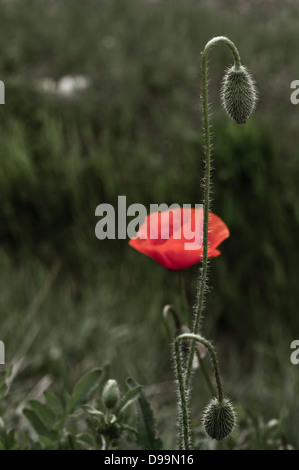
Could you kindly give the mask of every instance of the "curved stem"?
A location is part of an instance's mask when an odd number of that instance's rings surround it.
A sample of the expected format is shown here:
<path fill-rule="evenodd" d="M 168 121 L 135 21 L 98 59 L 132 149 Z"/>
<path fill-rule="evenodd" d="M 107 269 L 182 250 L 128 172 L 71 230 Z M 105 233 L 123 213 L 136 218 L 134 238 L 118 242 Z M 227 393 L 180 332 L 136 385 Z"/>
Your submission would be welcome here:
<path fill-rule="evenodd" d="M 204 338 L 198 335 L 191 333 L 187 333 L 181 335 L 176 338 L 176 344 L 183 340 L 188 339 L 193 340 L 193 343 L 198 342 L 204 345 L 208 350 L 210 354 L 212 360 L 215 378 L 217 389 L 218 399 L 221 403 L 223 399 L 223 389 L 220 372 L 219 364 L 216 352 L 214 348 L 210 342 Z M 183 383 L 184 387 L 186 385 Z"/>
<path fill-rule="evenodd" d="M 209 41 L 207 43 L 202 54 L 203 56 L 206 55 L 210 48 L 215 45 L 219 43 L 223 43 L 227 45 L 231 50 L 232 54 L 233 54 L 236 67 L 240 67 L 241 63 L 240 55 L 238 50 L 234 43 L 228 38 L 224 36 L 218 36 L 213 38 Z"/>
<path fill-rule="evenodd" d="M 163 309 L 162 315 L 163 321 L 168 337 L 168 338 L 171 343 L 173 339 L 173 335 L 168 323 L 168 317 L 169 313 L 171 313 L 173 317 L 175 324 L 176 331 L 179 332 L 181 329 L 181 322 L 179 317 L 172 305 L 165 305 Z"/>
<path fill-rule="evenodd" d="M 203 258 L 200 278 L 199 278 L 198 301 L 197 310 L 193 325 L 193 334 L 198 334 L 201 320 L 204 301 L 207 276 L 208 258 L 208 243 L 209 221 L 210 197 L 210 182 L 211 160 L 211 144 L 208 102 L 208 70 L 207 61 L 210 48 L 219 43 L 224 43 L 229 47 L 234 57 L 236 67 L 240 67 L 241 63 L 240 56 L 238 50 L 232 41 L 223 36 L 218 36 L 209 41 L 206 45 L 202 54 L 202 88 L 203 104 L 204 126 L 205 153 L 204 206 L 203 250 Z M 186 375 L 186 386 L 189 388 L 192 371 L 192 367 L 195 350 L 194 340 L 191 345 Z"/>

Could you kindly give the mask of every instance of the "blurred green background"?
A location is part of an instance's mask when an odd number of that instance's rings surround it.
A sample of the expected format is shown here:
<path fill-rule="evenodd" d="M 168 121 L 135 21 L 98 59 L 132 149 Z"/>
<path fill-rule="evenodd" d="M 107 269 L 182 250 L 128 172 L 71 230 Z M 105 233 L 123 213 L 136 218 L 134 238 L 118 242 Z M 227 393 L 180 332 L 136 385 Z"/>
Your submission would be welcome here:
<path fill-rule="evenodd" d="M 297 146 L 299 108 L 290 103 L 290 83 L 299 78 L 299 64 L 296 52 L 298 37 L 298 13 L 294 2 L 165 0 L 161 1 L 114 0 L 100 1 L 20 1 L 0 2 L 0 78 L 6 85 L 6 104 L 0 107 L 0 231 L 1 249 L 0 339 L 5 342 L 7 363 L 19 361 L 19 368 L 9 396 L 11 406 L 19 407 L 31 396 L 38 397 L 46 386 L 61 394 L 88 368 L 111 362 L 111 376 L 123 381 L 128 374 L 145 385 L 158 417 L 158 426 L 167 449 L 175 442 L 175 395 L 169 345 L 162 321 L 162 307 L 170 302 L 181 313 L 183 304 L 180 294 L 178 273 L 168 272 L 152 260 L 129 248 L 126 240 L 98 241 L 95 236 L 95 208 L 104 201 L 117 206 L 117 195 L 126 195 L 128 204 L 139 202 L 148 208 L 151 203 L 201 203 L 201 181 L 203 176 L 202 123 L 200 108 L 200 53 L 207 41 L 215 35 L 228 35 L 240 49 L 242 61 L 255 77 L 259 93 L 259 101 L 255 114 L 245 126 L 237 126 L 228 119 L 220 105 L 219 90 L 224 70 L 231 62 L 231 55 L 225 47 L 215 48 L 210 61 L 210 96 L 214 135 L 213 180 L 213 210 L 229 225 L 231 236 L 221 247 L 222 256 L 210 262 L 210 291 L 206 304 L 205 335 L 214 339 L 219 351 L 227 393 L 241 406 L 240 447 L 242 443 L 242 412 L 254 427 L 274 418 L 280 419 L 286 441 L 299 448 L 297 429 L 299 414 L 299 367 L 290 363 L 290 343 L 299 337 L 299 251 L 297 246 L 299 217 L 298 192 L 299 162 Z M 45 78 L 57 81 L 63 76 L 88 76 L 89 87 L 71 96 L 45 90 Z M 210 395 L 199 374 L 194 385 L 195 413 L 200 423 L 200 411 Z M 195 301 L 198 265 L 184 272 L 191 303 Z M 256 449 L 264 445 L 256 438 L 250 445 Z"/>

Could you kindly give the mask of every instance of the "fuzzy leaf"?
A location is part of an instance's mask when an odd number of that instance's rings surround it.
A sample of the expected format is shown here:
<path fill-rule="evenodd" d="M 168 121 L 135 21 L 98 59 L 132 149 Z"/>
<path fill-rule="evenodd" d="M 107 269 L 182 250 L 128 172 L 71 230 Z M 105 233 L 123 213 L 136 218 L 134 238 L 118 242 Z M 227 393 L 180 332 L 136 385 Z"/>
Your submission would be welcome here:
<path fill-rule="evenodd" d="M 35 400 L 30 400 L 29 403 L 31 407 L 31 408 L 46 427 L 48 429 L 53 429 L 54 426 L 56 421 L 56 417 L 53 411 L 46 405 L 40 402 Z"/>
<path fill-rule="evenodd" d="M 37 433 L 39 435 L 40 435 L 44 436 L 53 441 L 57 439 L 57 433 L 53 431 L 47 429 L 46 427 L 40 419 L 33 410 L 29 409 L 25 409 L 24 408 L 23 413 L 29 421 Z"/>
<path fill-rule="evenodd" d="M 115 415 L 119 415 L 126 410 L 125 409 L 133 403 L 138 397 L 142 389 L 142 386 L 136 384 L 136 385 L 129 390 L 120 400 L 115 410 Z"/>
<path fill-rule="evenodd" d="M 49 406 L 54 413 L 58 416 L 62 415 L 64 410 L 63 406 L 60 400 L 56 395 L 49 391 L 45 391 L 44 394 L 44 396 Z"/>
<path fill-rule="evenodd" d="M 143 391 L 141 391 L 137 402 L 138 412 L 137 441 L 140 446 L 146 450 L 160 450 L 162 446 L 162 443 L 160 439 L 156 438 L 156 425 L 154 415 L 149 401 Z M 134 389 L 137 385 L 134 380 L 129 378 L 127 381 L 128 386 Z"/>
<path fill-rule="evenodd" d="M 94 407 L 91 405 L 83 405 L 83 408 L 86 413 L 88 413 L 88 415 L 95 419 L 103 426 L 105 425 L 105 418 L 104 413 L 98 410 Z"/>
<path fill-rule="evenodd" d="M 76 442 L 81 446 L 88 449 L 94 449 L 96 448 L 96 444 L 94 438 L 90 435 L 86 433 L 80 433 L 82 434 L 77 434 L 75 438 L 76 438 Z"/>
<path fill-rule="evenodd" d="M 71 413 L 80 405 L 88 400 L 94 391 L 95 391 L 99 384 L 102 371 L 99 369 L 93 369 L 82 377 L 77 383 L 74 388 L 73 392 L 69 399 L 66 409 L 67 413 Z"/>

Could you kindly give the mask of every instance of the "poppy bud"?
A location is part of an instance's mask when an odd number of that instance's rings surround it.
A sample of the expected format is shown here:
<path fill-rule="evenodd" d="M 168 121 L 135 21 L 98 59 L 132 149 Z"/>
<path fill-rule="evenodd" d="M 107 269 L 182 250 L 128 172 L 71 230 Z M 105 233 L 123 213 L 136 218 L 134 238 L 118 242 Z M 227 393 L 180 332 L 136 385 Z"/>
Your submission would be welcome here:
<path fill-rule="evenodd" d="M 224 398 L 220 403 L 216 397 L 209 402 L 204 412 L 203 421 L 203 426 L 207 434 L 212 438 L 217 440 L 221 440 L 227 437 L 232 431 L 235 425 L 236 417 L 234 409 L 232 404 L 228 399 Z"/>
<path fill-rule="evenodd" d="M 104 387 L 102 394 L 102 399 L 104 404 L 107 409 L 111 409 L 114 408 L 117 403 L 118 402 L 120 393 L 118 385 L 116 381 L 111 379 L 109 380 L 108 380 Z"/>
<path fill-rule="evenodd" d="M 238 124 L 244 124 L 252 113 L 255 107 L 257 99 L 257 92 L 253 81 L 249 73 L 245 67 L 241 65 L 239 66 L 234 65 L 228 69 L 224 76 L 222 84 L 221 97 L 224 108 L 230 117 Z"/>

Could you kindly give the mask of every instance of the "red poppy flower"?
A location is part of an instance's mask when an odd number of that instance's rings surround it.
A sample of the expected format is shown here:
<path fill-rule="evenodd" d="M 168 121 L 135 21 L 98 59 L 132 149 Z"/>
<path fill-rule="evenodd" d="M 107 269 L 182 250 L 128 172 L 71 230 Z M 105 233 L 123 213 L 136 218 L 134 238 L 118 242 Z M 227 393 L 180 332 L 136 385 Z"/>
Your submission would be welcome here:
<path fill-rule="evenodd" d="M 129 241 L 129 245 L 144 254 L 151 257 L 160 264 L 166 268 L 172 270 L 182 270 L 202 260 L 203 254 L 203 209 L 181 208 L 177 208 L 169 211 L 152 213 L 146 217 L 145 221 L 137 233 L 137 237 Z M 220 252 L 217 248 L 223 240 L 229 237 L 229 230 L 225 223 L 216 215 L 211 212 L 209 214 L 208 257 L 214 257 L 219 256 Z"/>

